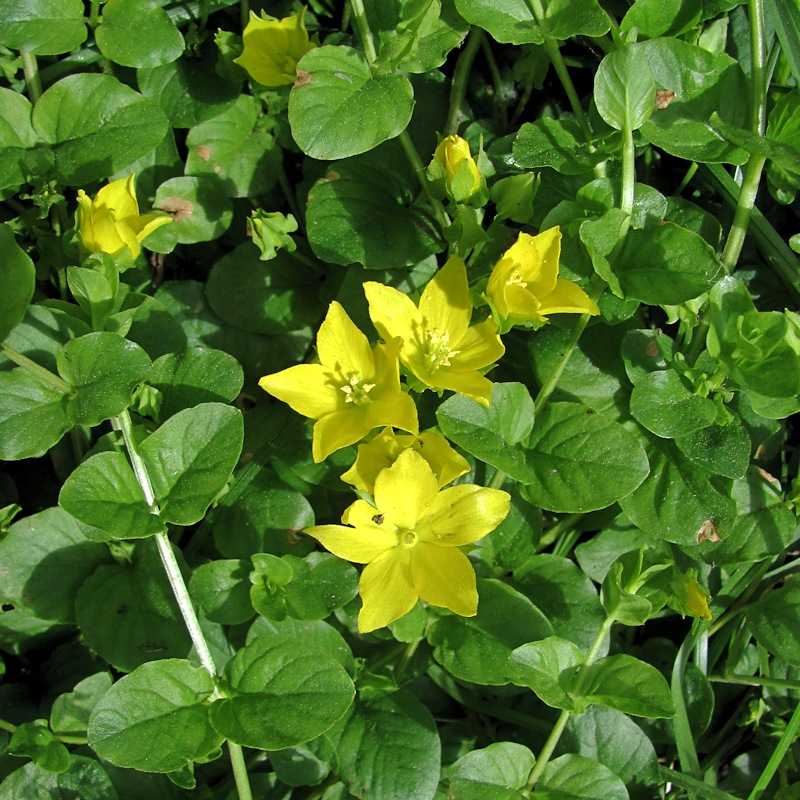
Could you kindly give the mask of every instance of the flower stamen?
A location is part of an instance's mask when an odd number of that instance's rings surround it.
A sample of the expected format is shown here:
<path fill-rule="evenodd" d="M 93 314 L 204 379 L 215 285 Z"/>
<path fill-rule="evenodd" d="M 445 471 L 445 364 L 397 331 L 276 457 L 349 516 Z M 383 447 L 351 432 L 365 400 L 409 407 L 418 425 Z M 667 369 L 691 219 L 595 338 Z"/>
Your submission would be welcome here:
<path fill-rule="evenodd" d="M 430 363 L 431 372 L 435 372 L 438 368 L 451 365 L 450 359 L 458 355 L 461 351 L 450 348 L 449 336 L 447 332 L 442 332 L 438 327 L 425 332 L 426 354 L 426 358 Z"/>
<path fill-rule="evenodd" d="M 352 403 L 356 405 L 364 405 L 370 403 L 369 392 L 375 387 L 375 383 L 365 383 L 361 377 L 354 373 L 351 373 L 346 384 L 339 387 L 341 391 L 345 394 L 345 403 Z"/>

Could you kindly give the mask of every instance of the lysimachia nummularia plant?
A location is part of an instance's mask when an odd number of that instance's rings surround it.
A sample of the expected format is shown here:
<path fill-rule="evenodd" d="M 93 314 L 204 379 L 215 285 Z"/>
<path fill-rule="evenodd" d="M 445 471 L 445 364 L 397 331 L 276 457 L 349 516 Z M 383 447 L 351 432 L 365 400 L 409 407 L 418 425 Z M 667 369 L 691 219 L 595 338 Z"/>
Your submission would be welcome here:
<path fill-rule="evenodd" d="M 784 0 L 0 0 L 0 800 L 79 798 L 83 800 L 545 800 L 787 800 L 800 796 L 800 587 L 798 549 L 800 366 L 800 5 Z"/>

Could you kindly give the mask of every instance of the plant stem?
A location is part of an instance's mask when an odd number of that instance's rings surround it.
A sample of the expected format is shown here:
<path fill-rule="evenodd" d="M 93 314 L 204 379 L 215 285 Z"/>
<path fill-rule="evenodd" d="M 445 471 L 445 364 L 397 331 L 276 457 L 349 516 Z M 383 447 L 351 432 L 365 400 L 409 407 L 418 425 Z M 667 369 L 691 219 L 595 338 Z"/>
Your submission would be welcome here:
<path fill-rule="evenodd" d="M 30 102 L 35 106 L 42 94 L 42 85 L 38 67 L 38 63 L 35 54 L 28 50 L 24 49 L 20 51 L 23 63 L 23 68 Z"/>
<path fill-rule="evenodd" d="M 59 392 L 68 396 L 73 396 L 75 392 L 74 387 L 50 371 L 15 350 L 4 343 L 0 343 L 0 352 L 13 362 L 38 378 L 45 383 L 51 388 Z"/>
<path fill-rule="evenodd" d="M 434 197 L 431 192 L 430 186 L 425 176 L 425 167 L 406 129 L 397 138 L 400 143 L 416 177 L 443 231 L 449 226 L 451 221 L 440 200 Z"/>
<path fill-rule="evenodd" d="M 702 776 L 694 740 L 687 713 L 687 709 L 683 689 L 683 678 L 689 655 L 692 651 L 699 635 L 699 629 L 695 628 L 687 636 L 680 647 L 673 666 L 671 681 L 671 692 L 675 709 L 675 714 L 673 722 L 675 730 L 675 738 L 682 771 L 697 780 L 701 780 Z M 695 796 L 690 792 L 690 797 Z"/>
<path fill-rule="evenodd" d="M 761 775 L 748 796 L 747 800 L 757 800 L 762 797 L 764 792 L 797 736 L 800 729 L 800 704 L 798 704 L 778 743 Z"/>
<path fill-rule="evenodd" d="M 461 109 L 466 93 L 468 80 L 472 65 L 483 38 L 483 30 L 475 27 L 470 30 L 464 47 L 457 60 L 453 76 L 450 93 L 448 114 L 443 132 L 445 136 L 455 134 L 458 128 Z"/>
<path fill-rule="evenodd" d="M 227 743 L 229 751 L 229 755 L 239 798 L 239 800 L 252 800 L 252 792 L 249 783 L 249 779 L 246 765 L 244 759 L 242 747 L 228 740 Z"/>
<path fill-rule="evenodd" d="M 377 53 L 372 35 L 369 27 L 363 0 L 350 0 L 352 12 L 354 18 L 370 69 L 374 70 L 375 63 L 377 62 Z"/>
<path fill-rule="evenodd" d="M 622 132 L 623 139 L 620 207 L 630 218 L 633 212 L 635 185 L 635 154 L 633 138 L 633 131 L 627 126 Z"/>
<path fill-rule="evenodd" d="M 502 100 L 503 91 L 501 75 L 489 41 L 485 37 L 481 37 L 481 48 L 487 63 L 492 81 L 494 92 L 495 106 L 499 111 L 503 128 L 508 127 L 508 121 L 506 104 Z"/>
<path fill-rule="evenodd" d="M 800 690 L 800 681 L 780 678 L 774 678 L 766 676 L 762 676 L 740 675 L 735 673 L 729 674 L 711 674 L 707 676 L 709 681 L 757 687 L 763 686 L 777 688 L 787 689 L 795 691 Z"/>

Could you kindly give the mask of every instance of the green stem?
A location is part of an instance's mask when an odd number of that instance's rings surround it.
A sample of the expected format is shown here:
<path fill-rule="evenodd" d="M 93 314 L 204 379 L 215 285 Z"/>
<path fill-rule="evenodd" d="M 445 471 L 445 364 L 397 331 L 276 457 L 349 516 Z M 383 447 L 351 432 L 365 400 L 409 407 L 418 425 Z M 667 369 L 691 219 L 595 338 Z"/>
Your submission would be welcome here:
<path fill-rule="evenodd" d="M 0 718 L 0 730 L 4 730 L 8 732 L 13 733 L 16 731 L 18 726 L 10 722 Z"/>
<path fill-rule="evenodd" d="M 228 740 L 227 743 L 239 800 L 252 800 L 252 792 L 250 787 L 247 769 L 244 759 L 242 747 Z"/>
<path fill-rule="evenodd" d="M 370 31 L 363 0 L 351 0 L 352 13 L 354 18 L 370 69 L 373 70 L 377 60 L 377 53 L 371 31 Z"/>
<path fill-rule="evenodd" d="M 4 343 L 0 343 L 0 352 L 10 360 L 38 378 L 52 388 L 59 392 L 68 396 L 73 396 L 75 392 L 74 387 L 50 371 L 10 347 Z"/>
<path fill-rule="evenodd" d="M 745 169 L 744 177 L 734 218 L 721 258 L 722 263 L 728 275 L 734 271 L 740 255 L 746 235 L 760 182 L 762 172 L 766 159 L 762 156 L 751 156 Z"/>
<path fill-rule="evenodd" d="M 730 674 L 711 674 L 707 676 L 709 681 L 757 687 L 769 687 L 787 689 L 795 691 L 800 690 L 800 681 L 780 678 L 774 678 L 766 676 L 758 676 L 742 675 L 734 673 Z"/>
<path fill-rule="evenodd" d="M 746 800 L 758 800 L 763 794 L 788 751 L 794 742 L 800 730 L 800 703 L 795 708 L 791 718 L 768 762 Z"/>
<path fill-rule="evenodd" d="M 705 800 L 737 800 L 736 796 L 698 780 L 687 776 L 686 775 L 663 766 L 659 766 L 659 775 L 664 783 L 671 783 L 683 789 L 696 791 Z"/>
<path fill-rule="evenodd" d="M 496 470 L 487 486 L 494 489 L 501 489 L 507 477 L 507 474 L 501 470 Z"/>
<path fill-rule="evenodd" d="M 23 63 L 23 68 L 30 102 L 35 106 L 42 94 L 42 85 L 36 57 L 31 51 L 23 49 L 20 53 Z"/>
<path fill-rule="evenodd" d="M 483 38 L 483 30 L 474 26 L 470 31 L 463 49 L 459 55 L 456 64 L 451 85 L 448 114 L 443 132 L 445 136 L 455 134 L 458 130 L 461 107 L 466 95 L 467 85 L 472 65 Z"/>
<path fill-rule="evenodd" d="M 701 780 L 702 776 L 694 740 L 688 717 L 683 688 L 683 678 L 690 653 L 693 649 L 699 635 L 698 629 L 693 629 L 684 640 L 679 650 L 673 666 L 671 681 L 671 692 L 675 709 L 675 714 L 673 722 L 675 730 L 675 738 L 682 771 L 697 780 Z"/>
<path fill-rule="evenodd" d="M 89 25 L 92 29 L 96 28 L 99 23 L 100 11 L 100 0 L 91 0 L 90 14 L 89 19 Z"/>
<path fill-rule="evenodd" d="M 623 141 L 621 183 L 620 208 L 630 217 L 633 212 L 635 185 L 635 154 L 633 138 L 633 131 L 627 127 L 622 131 Z"/>
<path fill-rule="evenodd" d="M 539 541 L 537 549 L 542 550 L 551 545 L 563 534 L 567 531 L 571 530 L 575 525 L 584 515 L 583 513 L 573 513 L 553 524 L 548 530 L 544 532 Z"/>
<path fill-rule="evenodd" d="M 305 222 L 290 183 L 289 182 L 282 160 L 281 160 L 278 166 L 277 173 L 277 180 L 288 206 L 290 211 L 297 221 L 300 233 L 305 234 Z"/>
<path fill-rule="evenodd" d="M 488 66 L 493 85 L 495 104 L 499 111 L 503 128 L 508 127 L 508 121 L 506 104 L 502 102 L 503 94 L 503 88 L 501 75 L 489 41 L 486 37 L 481 37 L 481 47 Z"/>
<path fill-rule="evenodd" d="M 425 167 L 407 130 L 405 130 L 399 135 L 398 140 L 427 199 L 443 231 L 450 225 L 450 219 L 441 202 L 431 192 L 430 186 L 425 176 Z"/>

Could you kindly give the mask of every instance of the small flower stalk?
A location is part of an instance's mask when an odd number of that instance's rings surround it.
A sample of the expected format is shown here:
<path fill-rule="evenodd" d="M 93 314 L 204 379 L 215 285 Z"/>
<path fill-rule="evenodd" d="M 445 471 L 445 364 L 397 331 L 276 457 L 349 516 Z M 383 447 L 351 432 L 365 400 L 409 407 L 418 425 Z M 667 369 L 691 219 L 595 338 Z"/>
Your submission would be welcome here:
<path fill-rule="evenodd" d="M 124 258 L 127 250 L 132 261 L 140 255 L 142 242 L 155 230 L 173 221 L 171 216 L 151 214 L 140 215 L 134 184 L 135 175 L 131 174 L 106 185 L 100 189 L 94 199 L 90 199 L 83 189 L 79 189 L 77 198 L 78 204 L 77 224 L 81 243 L 88 253 L 104 252 L 112 256 Z"/>
<path fill-rule="evenodd" d="M 503 333 L 516 325 L 526 325 L 538 329 L 549 322 L 548 315 L 555 313 L 576 313 L 597 315 L 601 312 L 595 303 L 577 283 L 558 277 L 560 253 L 561 233 L 557 226 L 532 236 L 523 232 L 494 267 L 488 281 L 485 294 Z"/>
<path fill-rule="evenodd" d="M 254 81 L 266 87 L 275 88 L 283 86 L 291 86 L 296 81 L 296 66 L 298 61 L 316 45 L 310 41 L 304 23 L 305 7 L 296 14 L 279 20 L 261 18 L 251 11 L 250 20 L 243 33 L 243 53 L 233 61 L 243 67 Z"/>

